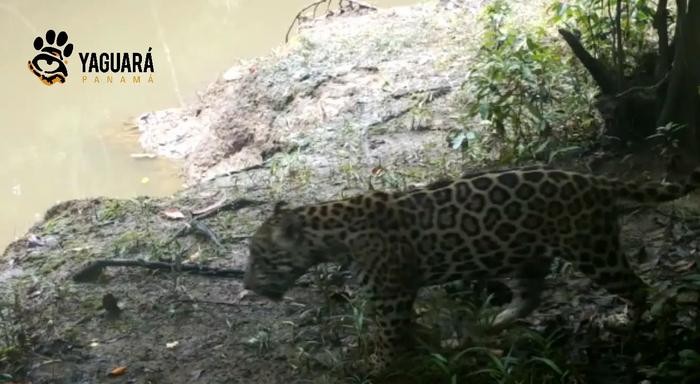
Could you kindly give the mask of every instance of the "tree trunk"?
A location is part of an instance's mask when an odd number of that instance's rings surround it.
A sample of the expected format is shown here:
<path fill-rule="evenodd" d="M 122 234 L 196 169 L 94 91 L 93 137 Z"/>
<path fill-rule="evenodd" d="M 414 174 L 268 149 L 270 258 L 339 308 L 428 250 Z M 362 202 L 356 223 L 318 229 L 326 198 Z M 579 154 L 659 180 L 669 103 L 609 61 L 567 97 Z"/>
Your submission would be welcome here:
<path fill-rule="evenodd" d="M 700 157 L 700 136 L 698 129 L 700 106 L 700 0 L 676 0 L 678 15 L 674 40 L 676 48 L 664 104 L 656 124 L 661 126 L 671 123 L 680 124 L 684 126 L 679 138 L 680 139 L 682 155 L 686 158 L 685 162 L 695 163 Z"/>
<path fill-rule="evenodd" d="M 605 120 L 604 135 L 617 137 L 622 141 L 643 141 L 659 127 L 671 123 L 683 126 L 678 137 L 680 144 L 681 155 L 691 163 L 700 160 L 700 73 L 700 0 L 676 0 L 677 14 L 673 43 L 669 44 L 667 24 L 668 11 L 666 0 L 658 0 L 654 26 L 657 31 L 659 44 L 658 52 L 649 56 L 654 64 L 651 70 L 643 64 L 638 67 L 631 78 L 621 78 L 619 62 L 616 69 L 608 67 L 589 54 L 575 35 L 565 30 L 559 31 L 575 55 L 591 75 L 602 92 L 595 104 Z M 619 51 L 621 42 L 617 39 L 615 48 Z M 612 55 L 621 55 L 618 51 Z"/>

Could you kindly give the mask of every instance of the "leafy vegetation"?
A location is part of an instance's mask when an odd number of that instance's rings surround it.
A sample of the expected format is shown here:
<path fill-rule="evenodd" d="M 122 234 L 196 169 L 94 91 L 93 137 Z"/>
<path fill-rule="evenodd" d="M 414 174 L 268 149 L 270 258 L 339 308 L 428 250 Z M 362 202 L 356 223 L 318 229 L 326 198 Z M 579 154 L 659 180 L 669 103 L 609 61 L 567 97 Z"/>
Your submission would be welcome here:
<path fill-rule="evenodd" d="M 653 23 L 655 11 L 652 7 L 652 2 L 648 1 L 585 0 L 574 1 L 554 1 L 550 7 L 551 22 L 568 29 L 578 31 L 582 43 L 591 48 L 591 54 L 608 65 L 619 65 L 625 76 L 632 75 L 632 71 L 638 66 L 645 54 L 654 50 L 656 45 L 652 38 L 653 34 Z M 619 22 L 618 26 L 616 11 L 618 4 L 620 5 Z"/>
<path fill-rule="evenodd" d="M 452 144 L 455 149 L 461 148 L 472 160 L 483 159 L 494 146 L 499 149 L 495 156 L 500 163 L 507 164 L 533 159 L 547 160 L 564 146 L 581 145 L 592 138 L 597 124 L 591 107 L 594 90 L 584 73 L 577 67 L 572 65 L 570 56 L 565 54 L 561 45 L 551 39 L 545 26 L 525 27 L 513 22 L 510 7 L 506 1 L 496 1 L 487 6 L 482 18 L 485 28 L 481 49 L 471 69 L 465 88 L 466 113 L 462 117 L 464 129 L 453 134 Z M 481 122 L 475 127 L 474 118 Z"/>
<path fill-rule="evenodd" d="M 11 301 L 5 301 L 5 299 L 0 299 L 0 383 L 12 380 L 17 370 L 17 364 L 29 350 L 29 343 L 25 326 L 25 311 L 20 299 L 19 294 L 15 293 Z"/>
<path fill-rule="evenodd" d="M 541 25 L 529 26 L 514 23 L 509 4 L 502 0 L 488 5 L 482 18 L 485 28 L 484 41 L 465 87 L 463 129 L 451 135 L 451 145 L 474 163 L 489 157 L 505 165 L 533 159 L 549 162 L 561 152 L 596 144 L 598 132 L 614 133 L 594 117 L 593 106 L 602 112 L 607 124 L 623 124 L 624 115 L 605 114 L 605 108 L 640 108 L 640 104 L 614 104 L 599 94 L 600 78 L 594 79 L 572 60 L 575 56 L 551 38 L 551 30 Z M 616 382 L 622 376 L 633 382 L 692 383 L 699 381 L 700 332 L 698 328 L 699 274 L 696 265 L 694 271 L 675 284 L 666 283 L 653 288 L 656 299 L 640 324 L 632 331 L 628 329 L 614 336 L 600 334 L 611 331 L 588 326 L 575 331 L 570 328 L 518 335 L 517 330 L 449 351 L 429 350 L 417 371 L 430 373 L 416 382 L 527 383 L 531 382 L 584 383 Z M 659 47 L 653 32 L 675 21 L 673 15 L 666 13 L 662 24 L 658 19 L 656 5 L 649 1 L 601 0 L 554 1 L 549 8 L 550 23 L 576 31 L 575 36 L 603 66 L 616 69 L 610 77 L 627 86 L 647 85 L 644 90 L 656 91 L 644 77 L 658 69 L 658 58 L 652 54 Z M 683 145 L 678 142 L 686 125 L 669 122 L 658 126 L 646 137 L 664 159 Z M 524 349 L 522 339 L 534 336 L 539 342 Z M 623 99 L 634 92 L 613 95 L 612 100 Z M 636 119 L 625 123 L 636 129 Z M 654 110 L 655 106 L 647 104 L 645 113 Z M 648 114 L 639 114 L 638 119 L 648 119 Z"/>
<path fill-rule="evenodd" d="M 365 310 L 364 303 L 357 303 L 354 299 L 339 304 L 332 285 L 315 280 L 326 299 L 317 319 L 329 333 L 314 344 L 301 335 L 295 337 L 300 352 L 292 363 L 296 369 L 307 371 L 320 364 L 332 369 L 336 376 L 346 377 L 346 382 L 385 383 L 448 383 L 505 384 L 528 383 L 601 383 L 628 380 L 632 382 L 677 383 L 690 384 L 698 381 L 700 369 L 700 330 L 697 326 L 698 320 L 697 306 L 700 295 L 700 273 L 686 275 L 678 284 L 666 283 L 653 289 L 656 299 L 640 324 L 621 324 L 614 328 L 595 322 L 571 324 L 556 318 L 539 331 L 517 326 L 498 334 L 490 334 L 487 327 L 493 317 L 495 307 L 490 304 L 492 296 L 472 288 L 456 293 L 435 289 L 426 295 L 427 300 L 419 300 L 417 304 L 419 330 L 417 351 L 408 355 L 384 377 L 379 380 L 356 374 L 354 367 L 371 359 L 371 316 Z M 332 365 L 323 362 L 318 353 L 333 355 L 332 345 L 348 339 L 358 343 L 347 354 L 347 362 L 341 362 L 336 354 Z"/>
<path fill-rule="evenodd" d="M 648 136 L 654 135 L 659 128 L 671 125 L 683 127 L 674 133 L 675 138 L 684 138 L 673 152 L 688 166 L 698 160 L 697 154 L 700 143 L 697 133 L 697 116 L 700 99 L 697 88 L 700 84 L 700 76 L 696 70 L 700 65 L 700 56 L 696 54 L 700 49 L 700 12 L 696 2 L 683 0 L 670 3 L 665 0 L 653 1 L 605 0 L 578 0 L 573 2 L 559 1 L 552 5 L 553 21 L 563 28 L 558 31 L 571 49 L 572 53 L 584 66 L 601 92 L 596 99 L 596 107 L 606 119 L 602 132 L 623 142 L 640 143 Z"/>

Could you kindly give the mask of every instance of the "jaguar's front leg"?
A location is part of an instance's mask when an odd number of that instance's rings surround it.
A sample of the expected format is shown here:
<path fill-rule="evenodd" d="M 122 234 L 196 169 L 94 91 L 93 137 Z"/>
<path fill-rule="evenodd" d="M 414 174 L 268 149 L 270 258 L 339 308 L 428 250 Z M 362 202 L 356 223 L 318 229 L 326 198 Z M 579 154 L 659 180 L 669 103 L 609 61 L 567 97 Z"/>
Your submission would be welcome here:
<path fill-rule="evenodd" d="M 372 231 L 361 236 L 356 236 L 351 247 L 354 251 L 354 259 L 357 270 L 356 274 L 363 288 L 368 297 L 373 317 L 376 321 L 376 328 L 374 338 L 375 351 L 369 363 L 372 375 L 382 375 L 395 360 L 398 355 L 412 346 L 413 342 L 412 332 L 413 304 L 418 288 L 416 268 L 417 263 L 408 242 L 399 244 L 388 241 L 385 231 L 381 232 Z"/>
<path fill-rule="evenodd" d="M 376 347 L 375 353 L 371 362 L 372 368 L 372 373 L 377 374 L 384 372 L 395 361 L 397 356 L 406 351 L 413 345 L 413 335 L 412 331 L 413 313 L 413 304 L 415 297 L 415 291 L 410 293 L 382 294 L 375 295 L 372 299 L 377 326 L 375 341 Z"/>

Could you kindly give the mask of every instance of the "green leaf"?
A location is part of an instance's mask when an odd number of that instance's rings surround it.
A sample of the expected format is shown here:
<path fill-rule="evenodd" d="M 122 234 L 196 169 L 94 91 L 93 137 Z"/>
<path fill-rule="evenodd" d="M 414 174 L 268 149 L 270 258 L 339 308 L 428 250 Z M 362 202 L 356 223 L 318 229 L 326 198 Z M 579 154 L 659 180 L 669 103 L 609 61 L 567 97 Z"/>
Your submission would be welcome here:
<path fill-rule="evenodd" d="M 700 367 L 700 353 L 694 350 L 689 349 L 685 349 L 678 352 L 680 360 L 680 364 L 685 367 L 696 367 L 696 366 Z"/>
<path fill-rule="evenodd" d="M 540 357 L 532 357 L 530 362 L 539 362 L 544 364 L 550 368 L 559 375 L 563 377 L 564 373 L 558 366 L 558 365 L 551 360 L 546 358 Z"/>
<path fill-rule="evenodd" d="M 445 357 L 440 354 L 436 353 L 430 353 L 431 361 L 446 375 L 450 375 L 450 370 L 448 366 L 448 361 Z"/>
<path fill-rule="evenodd" d="M 467 146 L 468 144 L 467 136 L 465 132 L 461 132 L 455 136 L 452 140 L 452 144 L 451 146 L 453 150 L 464 148 L 465 147 L 463 147 L 466 142 Z"/>
<path fill-rule="evenodd" d="M 565 153 L 574 151 L 581 150 L 581 146 L 568 146 L 566 147 L 557 149 L 553 151 L 552 152 L 549 157 L 548 163 L 550 163 L 559 155 Z"/>
<path fill-rule="evenodd" d="M 490 106 L 487 102 L 483 102 L 479 104 L 479 116 L 480 116 L 482 120 L 488 120 L 490 116 Z"/>

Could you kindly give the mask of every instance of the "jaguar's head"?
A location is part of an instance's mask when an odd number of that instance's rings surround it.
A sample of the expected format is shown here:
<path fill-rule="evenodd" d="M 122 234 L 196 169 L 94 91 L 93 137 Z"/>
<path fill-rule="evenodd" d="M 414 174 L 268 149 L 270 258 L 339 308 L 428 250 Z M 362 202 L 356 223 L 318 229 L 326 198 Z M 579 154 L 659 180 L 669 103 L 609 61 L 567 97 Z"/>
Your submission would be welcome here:
<path fill-rule="evenodd" d="M 314 256 L 315 252 L 309 247 L 312 242 L 308 241 L 302 214 L 297 210 L 284 209 L 284 203 L 277 203 L 273 215 L 264 222 L 251 238 L 249 246 L 249 259 L 244 279 L 244 287 L 270 299 L 279 300 L 301 275 L 318 262 L 318 258 Z"/>

